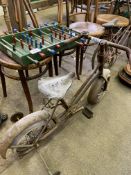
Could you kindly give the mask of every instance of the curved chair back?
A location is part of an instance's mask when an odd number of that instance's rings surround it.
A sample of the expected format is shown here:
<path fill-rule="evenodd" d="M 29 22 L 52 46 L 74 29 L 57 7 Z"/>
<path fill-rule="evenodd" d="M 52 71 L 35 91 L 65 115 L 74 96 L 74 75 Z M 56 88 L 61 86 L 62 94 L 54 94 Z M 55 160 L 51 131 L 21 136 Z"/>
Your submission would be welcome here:
<path fill-rule="evenodd" d="M 78 21 L 90 21 L 90 6 L 91 0 L 71 0 L 71 3 L 69 0 L 65 0 L 66 4 L 66 17 L 67 27 L 69 27 L 69 25 L 71 22 Z"/>

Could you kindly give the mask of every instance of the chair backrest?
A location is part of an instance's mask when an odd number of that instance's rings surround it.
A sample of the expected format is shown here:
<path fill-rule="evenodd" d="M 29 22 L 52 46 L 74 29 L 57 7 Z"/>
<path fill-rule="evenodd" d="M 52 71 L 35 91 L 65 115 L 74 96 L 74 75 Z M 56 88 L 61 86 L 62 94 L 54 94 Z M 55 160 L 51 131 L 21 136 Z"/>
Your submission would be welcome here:
<path fill-rule="evenodd" d="M 0 5 L 2 6 L 4 14 L 4 18 L 8 31 L 8 32 L 12 32 L 12 28 L 9 14 L 8 8 L 8 4 L 7 0 L 0 0 Z"/>
<path fill-rule="evenodd" d="M 95 11 L 94 16 L 94 22 L 96 22 L 97 16 L 99 14 L 112 14 L 113 10 L 114 1 L 110 0 L 94 0 L 94 5 L 93 3 Z"/>
<path fill-rule="evenodd" d="M 90 21 L 90 13 L 89 15 L 90 10 L 90 6 L 91 0 L 74 0 L 68 1 L 70 0 L 65 0 L 66 4 L 66 15 L 67 23 L 67 27 L 69 27 L 69 25 L 71 22 L 78 21 Z"/>

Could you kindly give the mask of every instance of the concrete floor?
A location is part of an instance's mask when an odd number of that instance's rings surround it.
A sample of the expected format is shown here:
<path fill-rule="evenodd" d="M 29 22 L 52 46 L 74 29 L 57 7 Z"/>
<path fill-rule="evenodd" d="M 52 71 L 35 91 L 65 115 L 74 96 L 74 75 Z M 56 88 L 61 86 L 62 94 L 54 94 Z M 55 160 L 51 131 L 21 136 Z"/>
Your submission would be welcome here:
<path fill-rule="evenodd" d="M 109 88 L 107 93 L 101 102 L 93 108 L 94 116 L 93 118 L 89 120 L 83 116 L 81 112 L 78 113 L 71 118 L 61 129 L 40 145 L 38 151 L 43 155 L 49 166 L 52 172 L 59 170 L 62 175 L 131 175 L 131 102 L 131 90 L 120 83 L 117 77 L 118 72 L 121 67 L 126 64 L 126 58 L 124 54 L 122 54 L 113 67 L 111 72 L 112 76 Z M 39 155 L 36 150 L 32 151 L 32 152 L 20 159 L 10 151 L 8 152 L 6 161 L 0 158 L 0 171 L 1 175 L 46 175 L 45 167 Z M 8 97 L 3 99 L 1 85 L 0 88 L 0 112 L 4 112 L 8 113 L 9 117 L 16 111 L 22 111 L 25 115 L 29 112 L 22 88 L 19 82 L 10 79 L 6 79 L 7 85 Z M 37 88 L 37 80 L 29 81 L 29 85 L 34 105 L 34 111 L 39 110 L 42 104 L 42 97 Z M 90 60 L 94 48 L 92 48 L 87 50 L 88 56 L 84 61 L 84 70 L 80 81 L 76 80 L 75 81 L 71 90 L 71 94 L 76 88 L 76 84 L 79 86 L 91 70 Z M 60 70 L 60 75 L 64 74 L 75 69 L 73 58 L 64 58 L 62 66 Z M 55 8 L 54 8 L 47 11 L 39 12 L 39 20 L 42 21 L 47 18 L 50 20 L 55 18 L 56 12 Z M 0 139 L 6 131 L 12 124 L 9 119 L 0 129 Z"/>

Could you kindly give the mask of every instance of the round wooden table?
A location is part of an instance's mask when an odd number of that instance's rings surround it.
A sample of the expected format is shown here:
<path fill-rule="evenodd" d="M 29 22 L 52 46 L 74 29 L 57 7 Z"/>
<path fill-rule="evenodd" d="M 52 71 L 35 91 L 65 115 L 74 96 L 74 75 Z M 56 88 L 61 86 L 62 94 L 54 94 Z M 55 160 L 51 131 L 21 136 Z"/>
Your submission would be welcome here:
<path fill-rule="evenodd" d="M 30 65 L 25 67 L 18 64 L 9 57 L 0 51 L 0 73 L 2 86 L 3 92 L 3 96 L 6 97 L 7 97 L 6 85 L 5 76 L 12 79 L 21 81 L 22 86 L 28 103 L 29 111 L 30 113 L 33 112 L 33 105 L 29 89 L 27 82 L 27 81 L 35 79 L 39 77 L 45 73 L 46 73 L 47 69 L 49 72 L 49 76 L 53 76 L 52 67 L 52 58 L 50 57 L 45 59 L 41 61 L 37 64 L 30 64 Z M 39 71 L 38 74 L 31 76 L 29 76 L 28 71 L 29 70 L 37 69 L 38 67 Z M 5 68 L 11 69 L 12 71 L 14 70 L 18 72 L 18 76 L 15 76 L 8 73 L 7 72 Z M 45 69 L 43 71 L 42 68 L 44 65 L 45 67 Z"/>
<path fill-rule="evenodd" d="M 70 24 L 69 28 L 74 30 L 74 31 L 82 33 L 83 32 L 87 32 L 89 35 L 97 37 L 100 36 L 102 36 L 104 33 L 105 32 L 104 27 L 103 27 L 100 25 L 95 23 L 89 22 L 75 22 L 71 24 Z"/>
<path fill-rule="evenodd" d="M 121 16 L 110 14 L 99 14 L 97 17 L 97 23 L 99 24 L 103 24 L 113 20 L 113 19 L 117 19 L 118 20 L 116 25 L 118 26 L 116 27 L 125 27 L 129 25 L 129 19 L 126 18 Z"/>

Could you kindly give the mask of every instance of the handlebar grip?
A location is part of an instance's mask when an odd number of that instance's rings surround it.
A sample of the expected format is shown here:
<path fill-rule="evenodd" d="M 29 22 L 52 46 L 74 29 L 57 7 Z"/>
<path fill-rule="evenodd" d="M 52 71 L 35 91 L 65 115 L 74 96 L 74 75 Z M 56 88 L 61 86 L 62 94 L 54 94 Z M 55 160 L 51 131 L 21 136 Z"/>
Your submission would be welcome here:
<path fill-rule="evenodd" d="M 91 41 L 92 41 L 97 44 L 98 44 L 103 40 L 95 37 L 91 37 Z"/>

